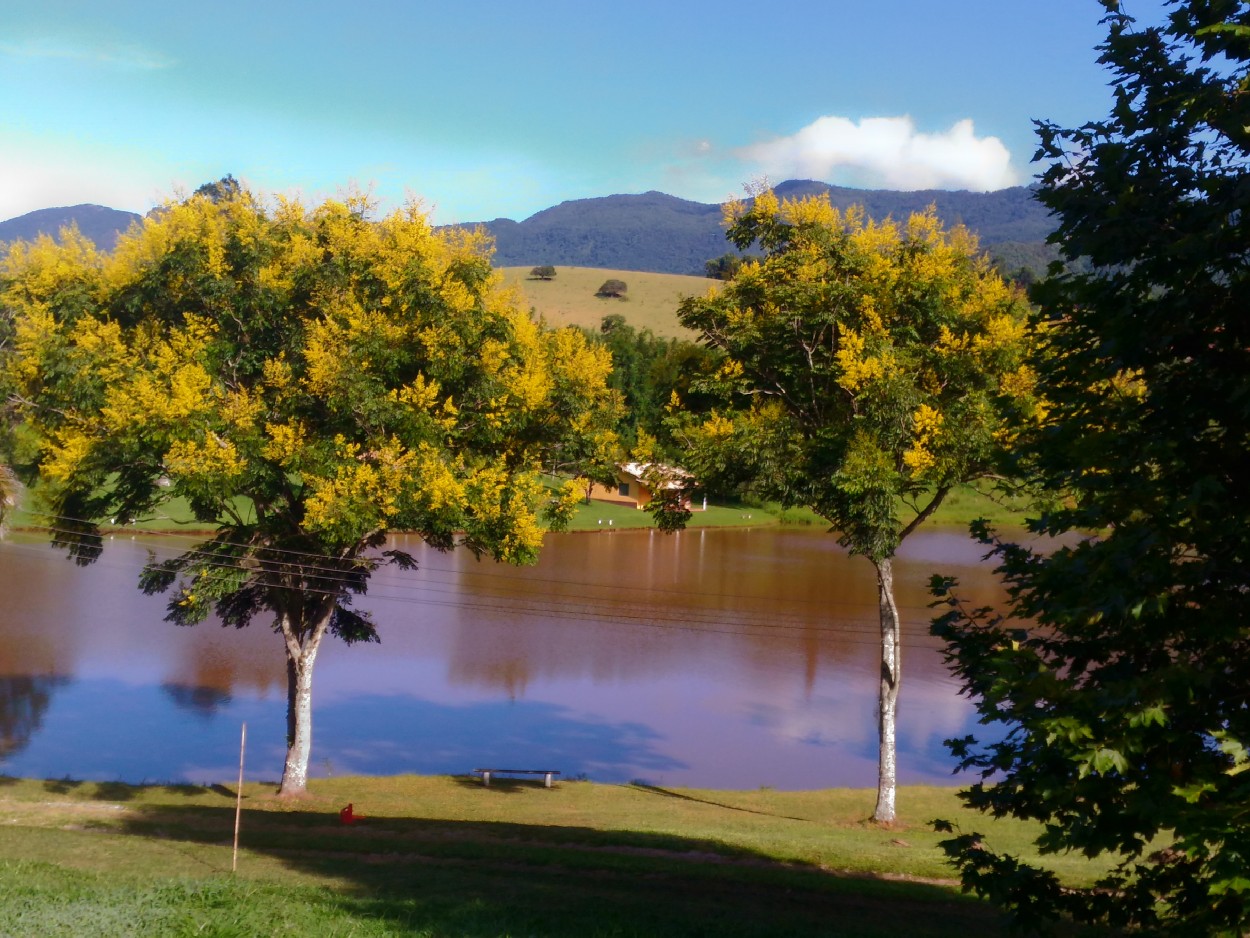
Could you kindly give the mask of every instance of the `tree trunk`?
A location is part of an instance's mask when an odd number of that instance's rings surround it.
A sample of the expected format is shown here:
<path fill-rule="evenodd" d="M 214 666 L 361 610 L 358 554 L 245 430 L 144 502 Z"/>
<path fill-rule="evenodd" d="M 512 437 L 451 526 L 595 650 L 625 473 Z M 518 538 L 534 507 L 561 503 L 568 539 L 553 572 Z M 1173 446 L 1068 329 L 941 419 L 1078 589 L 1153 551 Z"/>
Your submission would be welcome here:
<path fill-rule="evenodd" d="M 873 562 L 877 573 L 881 638 L 881 661 L 879 703 L 879 765 L 877 801 L 873 817 L 876 822 L 889 823 L 895 819 L 896 771 L 896 722 L 897 702 L 901 676 L 900 624 L 894 593 L 892 557 Z"/>
<path fill-rule="evenodd" d="M 286 641 L 288 684 L 287 738 L 288 750 L 278 794 L 283 797 L 298 796 L 306 793 L 308 770 L 312 739 L 312 685 L 313 669 L 319 647 L 330 619 L 327 613 L 300 642 L 285 617 L 282 623 L 283 636 Z"/>

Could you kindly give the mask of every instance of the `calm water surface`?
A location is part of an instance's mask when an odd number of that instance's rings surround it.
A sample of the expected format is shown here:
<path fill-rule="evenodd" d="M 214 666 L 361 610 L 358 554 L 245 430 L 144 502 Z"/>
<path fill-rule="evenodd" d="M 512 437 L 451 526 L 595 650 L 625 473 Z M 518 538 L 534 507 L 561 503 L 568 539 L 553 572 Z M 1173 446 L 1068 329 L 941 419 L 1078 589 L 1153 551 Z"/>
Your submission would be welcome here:
<path fill-rule="evenodd" d="M 538 567 L 519 569 L 429 550 L 415 540 L 396 539 L 420 560 L 418 572 L 380 571 L 359 605 L 374 612 L 382 644 L 350 647 L 329 639 L 319 655 L 314 683 L 313 775 L 465 772 L 487 764 L 559 769 L 570 777 L 704 787 L 803 789 L 876 783 L 876 600 L 871 565 L 862 558 L 848 558 L 830 536 L 811 529 L 685 531 L 676 536 L 639 532 L 550 536 Z M 178 535 L 111 539 L 97 564 L 79 569 L 36 537 L 18 534 L 0 546 L 0 774 L 104 780 L 215 782 L 237 774 L 239 724 L 248 722 L 248 778 L 276 779 L 284 754 L 285 670 L 280 639 L 261 623 L 239 632 L 211 622 L 186 629 L 163 623 L 164 600 L 142 596 L 134 582 L 150 551 L 163 558 L 194 542 Z M 973 731 L 975 722 L 928 634 L 927 579 L 936 570 L 958 576 L 972 600 L 992 601 L 996 588 L 977 546 L 958 531 L 915 534 L 897 561 L 896 576 L 905 635 L 899 747 L 900 782 L 951 783 L 951 762 L 941 740 Z"/>

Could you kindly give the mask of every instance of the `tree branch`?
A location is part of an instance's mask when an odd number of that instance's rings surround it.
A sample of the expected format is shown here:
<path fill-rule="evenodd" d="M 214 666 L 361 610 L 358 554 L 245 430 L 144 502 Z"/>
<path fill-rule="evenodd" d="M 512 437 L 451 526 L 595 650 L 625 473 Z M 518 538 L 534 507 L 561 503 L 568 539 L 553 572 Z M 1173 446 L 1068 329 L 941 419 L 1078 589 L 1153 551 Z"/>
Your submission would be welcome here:
<path fill-rule="evenodd" d="M 940 505 L 952 487 L 947 485 L 938 488 L 932 499 L 900 533 L 898 538 L 899 544 L 923 523 Z"/>

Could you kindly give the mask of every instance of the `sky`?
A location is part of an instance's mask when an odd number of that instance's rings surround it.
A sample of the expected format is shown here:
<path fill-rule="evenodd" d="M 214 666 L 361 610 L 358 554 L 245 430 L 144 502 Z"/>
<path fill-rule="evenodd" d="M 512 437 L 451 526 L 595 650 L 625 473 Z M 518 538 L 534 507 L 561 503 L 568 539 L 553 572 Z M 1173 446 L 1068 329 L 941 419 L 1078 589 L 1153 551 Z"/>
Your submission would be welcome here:
<path fill-rule="evenodd" d="M 657 190 L 700 202 L 722 202 L 755 181 L 806 178 L 865 188 L 991 190 L 1030 182 L 1036 172 L 1034 118 L 1072 127 L 1107 114 L 1107 73 L 1096 63 L 1102 8 L 1093 0 L 637 0 L 627 3 L 586 0 L 299 0 L 198 3 L 172 0 L 41 0 L 0 4 L 0 220 L 52 206 L 89 202 L 139 212 L 230 173 L 256 191 L 317 200 L 355 189 L 371 191 L 384 211 L 417 198 L 439 224 L 517 218 L 570 199 Z"/>

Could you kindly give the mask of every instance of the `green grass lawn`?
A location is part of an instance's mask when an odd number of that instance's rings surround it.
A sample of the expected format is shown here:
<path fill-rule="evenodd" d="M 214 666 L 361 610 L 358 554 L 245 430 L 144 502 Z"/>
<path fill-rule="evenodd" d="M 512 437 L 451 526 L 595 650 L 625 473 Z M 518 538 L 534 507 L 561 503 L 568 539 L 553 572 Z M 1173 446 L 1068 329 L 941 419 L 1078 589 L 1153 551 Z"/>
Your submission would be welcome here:
<path fill-rule="evenodd" d="M 955 936 L 1004 934 L 1004 924 L 993 911 L 959 893 L 927 821 L 936 816 L 959 818 L 963 813 L 951 789 L 909 788 L 900 790 L 900 823 L 886 830 L 868 822 L 874 792 L 860 790 L 727 792 L 563 781 L 550 790 L 531 782 L 495 781 L 488 790 L 469 777 L 399 777 L 320 780 L 309 799 L 283 803 L 268 784 L 245 785 L 238 875 L 230 874 L 234 792 L 228 787 L 150 786 L 0 779 L 0 935 L 245 935 L 634 936 Z M 996 847 L 1025 851 L 1035 828 L 1024 823 L 967 818 Z M 1098 870 L 1080 858 L 1058 857 L 1046 861 L 1068 884 L 1088 883 Z M 342 826 L 337 811 L 350 800 L 365 820 Z"/>
<path fill-rule="evenodd" d="M 996 525 L 1015 526 L 1022 524 L 1027 504 L 1021 499 L 1004 501 L 1001 497 L 989 495 L 973 486 L 962 486 L 952 492 L 938 511 L 926 522 L 926 526 L 966 527 L 974 518 L 987 517 Z M 826 522 L 809 509 L 799 508 L 784 509 L 778 504 L 709 504 L 707 511 L 701 510 L 701 502 L 697 502 L 689 523 L 690 528 L 761 526 L 783 524 L 828 526 Z M 650 514 L 627 505 L 610 502 L 593 501 L 588 504 L 580 504 L 570 524 L 570 531 L 619 530 L 655 527 Z M 132 525 L 135 530 L 157 532 L 194 532 L 203 530 L 203 526 L 194 523 L 186 501 L 178 497 L 163 505 L 158 513 Z M 10 525 L 16 529 L 36 529 L 54 526 L 52 519 L 25 505 L 32 500 L 29 492 L 21 505 L 13 515 Z M 245 500 L 240 499 L 238 510 L 246 518 L 250 509 Z"/>
<path fill-rule="evenodd" d="M 570 531 L 582 531 L 645 528 L 654 528 L 652 516 L 645 511 L 627 505 L 603 501 L 593 501 L 588 504 L 581 504 L 569 527 Z M 725 506 L 709 505 L 708 510 L 693 510 L 688 526 L 692 528 L 715 527 L 774 525 L 781 523 L 782 512 L 776 508 L 770 509 L 741 506 Z"/>
<path fill-rule="evenodd" d="M 958 527 L 966 530 L 970 522 L 978 518 L 986 518 L 996 526 L 1021 526 L 1028 512 L 1028 503 L 1022 498 L 1006 499 L 991 492 L 988 486 L 982 487 L 968 485 L 958 487 L 950 493 L 939 508 L 925 523 L 925 527 Z M 708 511 L 694 510 L 688 527 L 758 526 L 778 524 L 828 526 L 828 522 L 807 508 L 783 508 L 776 503 L 723 505 L 709 504 Z M 576 531 L 616 528 L 654 527 L 650 514 L 631 507 L 608 502 L 593 501 L 580 507 L 569 529 Z"/>
<path fill-rule="evenodd" d="M 547 281 L 530 278 L 531 267 L 500 267 L 505 283 L 520 290 L 524 298 L 523 302 L 543 317 L 550 326 L 560 327 L 570 325 L 598 330 L 604 316 L 615 313 L 622 315 L 636 329 L 650 329 L 656 336 L 694 339 L 696 334 L 678 324 L 676 312 L 681 297 L 691 295 L 702 295 L 720 282 L 697 276 L 557 266 L 557 277 Z M 596 290 L 608 279 L 624 280 L 628 288 L 625 299 L 597 298 Z"/>

